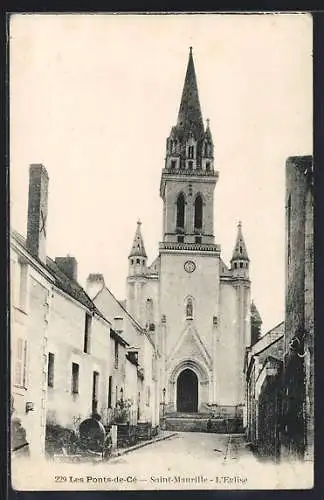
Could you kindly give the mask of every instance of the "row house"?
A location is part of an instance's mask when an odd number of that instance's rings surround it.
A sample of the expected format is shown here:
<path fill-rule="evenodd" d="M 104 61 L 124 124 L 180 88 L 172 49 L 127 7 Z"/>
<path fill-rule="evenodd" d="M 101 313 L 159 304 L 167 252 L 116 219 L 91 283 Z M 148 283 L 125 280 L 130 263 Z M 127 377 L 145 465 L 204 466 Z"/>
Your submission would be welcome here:
<path fill-rule="evenodd" d="M 246 349 L 245 365 L 244 368 L 246 387 L 246 410 L 247 414 L 246 429 L 246 436 L 248 441 L 259 456 L 265 459 L 278 460 L 280 455 L 281 406 L 281 383 L 284 348 L 284 321 L 265 334 L 251 346 Z"/>
<path fill-rule="evenodd" d="M 10 242 L 11 324 L 11 362 L 12 438 L 12 449 L 17 450 L 21 445 L 21 437 L 24 433 L 25 443 L 29 442 L 29 453 L 35 458 L 44 456 L 46 439 L 52 426 L 72 429 L 83 419 L 95 412 L 103 412 L 107 407 L 108 384 L 110 368 L 110 322 L 100 313 L 77 281 L 77 261 L 72 257 L 50 259 L 46 254 L 47 214 L 48 202 L 48 173 L 42 165 L 30 165 L 28 208 L 27 239 L 12 229 Z"/>
<path fill-rule="evenodd" d="M 110 424 L 118 402 L 127 399 L 134 401 L 133 420 L 143 418 L 157 425 L 158 416 L 152 409 L 154 405 L 154 379 L 152 364 L 155 357 L 154 345 L 142 330 L 138 327 L 124 310 L 126 320 L 115 307 L 102 311 L 79 284 L 77 280 L 77 260 L 70 256 L 51 259 L 46 254 L 47 215 L 48 205 L 48 174 L 43 165 L 30 165 L 27 230 L 27 238 L 12 230 L 10 239 L 11 327 L 11 365 L 12 449 L 16 451 L 28 443 L 29 453 L 33 458 L 43 457 L 47 446 L 57 438 L 58 429 L 67 432 L 77 428 L 81 421 L 95 413 L 100 415 L 104 424 Z M 123 322 L 126 326 L 128 334 L 124 334 Z"/>
<path fill-rule="evenodd" d="M 114 328 L 128 344 L 127 353 L 129 359 L 135 359 L 137 364 L 137 392 L 136 397 L 130 395 L 130 392 L 135 393 L 134 381 L 128 377 L 125 385 L 118 386 L 119 390 L 123 389 L 124 397 L 132 400 L 132 410 L 137 409 L 137 420 L 140 422 L 150 422 L 153 428 L 157 428 L 159 424 L 159 410 L 160 404 L 158 378 L 159 360 L 159 355 L 154 342 L 148 330 L 142 327 L 134 317 L 130 314 L 121 301 L 118 301 L 106 285 L 102 274 L 92 274 L 88 275 L 86 288 L 88 294 L 92 299 L 94 303 L 104 316 L 111 317 Z M 117 387 L 117 380 L 112 380 L 113 387 Z M 117 349 L 116 344 L 114 349 Z"/>

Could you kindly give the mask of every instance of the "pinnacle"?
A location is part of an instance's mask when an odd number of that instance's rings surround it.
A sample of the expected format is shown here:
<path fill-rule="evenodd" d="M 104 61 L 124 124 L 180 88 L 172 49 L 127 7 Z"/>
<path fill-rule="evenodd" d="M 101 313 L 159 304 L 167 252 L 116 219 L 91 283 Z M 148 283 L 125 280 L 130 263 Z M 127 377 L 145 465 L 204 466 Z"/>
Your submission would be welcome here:
<path fill-rule="evenodd" d="M 141 222 L 138 218 L 137 225 L 132 247 L 130 252 L 129 257 L 136 256 L 147 258 L 147 255 L 145 249 L 143 238 L 141 232 Z"/>
<path fill-rule="evenodd" d="M 237 227 L 238 228 L 236 241 L 231 261 L 239 259 L 242 260 L 249 260 L 247 250 L 242 231 L 242 223 L 243 222 L 239 221 Z"/>

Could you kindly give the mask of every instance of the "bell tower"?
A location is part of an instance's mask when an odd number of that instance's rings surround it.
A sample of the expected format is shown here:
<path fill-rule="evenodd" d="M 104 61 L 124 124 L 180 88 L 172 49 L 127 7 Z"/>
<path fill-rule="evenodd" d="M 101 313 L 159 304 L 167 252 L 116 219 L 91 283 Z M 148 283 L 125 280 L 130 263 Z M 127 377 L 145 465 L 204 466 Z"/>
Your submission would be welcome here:
<path fill-rule="evenodd" d="M 189 57 L 177 122 L 172 128 L 166 143 L 165 165 L 161 175 L 160 195 L 164 202 L 163 213 L 163 242 L 167 243 L 206 244 L 214 244 L 213 209 L 214 189 L 218 179 L 218 172 L 214 170 L 214 147 L 209 122 L 204 126 L 200 105 L 197 82 L 192 53 L 192 48 L 190 47 Z"/>

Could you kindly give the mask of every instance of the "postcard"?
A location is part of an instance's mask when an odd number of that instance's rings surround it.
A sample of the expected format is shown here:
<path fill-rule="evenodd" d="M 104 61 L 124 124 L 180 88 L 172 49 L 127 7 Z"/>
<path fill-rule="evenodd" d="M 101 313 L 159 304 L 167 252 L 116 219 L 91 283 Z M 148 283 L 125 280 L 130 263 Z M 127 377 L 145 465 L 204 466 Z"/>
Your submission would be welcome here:
<path fill-rule="evenodd" d="M 12 13 L 9 20 L 10 86 L 10 250 L 11 468 L 12 487 L 17 490 L 205 490 L 306 489 L 313 488 L 314 448 L 313 151 L 312 15 L 306 12 L 212 13 Z"/>

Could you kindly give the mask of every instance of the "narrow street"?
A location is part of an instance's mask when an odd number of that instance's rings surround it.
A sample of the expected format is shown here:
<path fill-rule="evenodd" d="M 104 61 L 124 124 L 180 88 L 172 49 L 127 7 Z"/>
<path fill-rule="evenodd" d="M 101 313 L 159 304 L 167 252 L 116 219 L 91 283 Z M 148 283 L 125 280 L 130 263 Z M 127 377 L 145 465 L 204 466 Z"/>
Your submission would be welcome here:
<path fill-rule="evenodd" d="M 136 482 L 148 487 L 165 488 L 172 485 L 179 480 L 191 483 L 190 487 L 215 487 L 217 482 L 221 482 L 226 475 L 232 477 L 228 481 L 240 482 L 242 487 L 247 479 L 244 469 L 258 466 L 258 461 L 246 447 L 244 435 L 213 434 L 188 432 L 179 432 L 173 437 L 141 448 L 116 458 L 111 459 L 107 465 L 110 474 L 131 474 L 136 478 Z"/>
<path fill-rule="evenodd" d="M 210 464 L 211 461 L 220 462 L 224 462 L 232 460 L 240 460 L 249 458 L 255 460 L 251 452 L 246 449 L 244 437 L 240 435 L 212 434 L 189 432 L 177 432 L 175 436 L 163 441 L 152 444 L 111 460 L 110 464 L 118 464 L 136 465 L 140 461 L 149 464 L 153 464 L 157 467 L 168 465 L 170 469 L 176 468 L 185 461 L 186 467 L 189 465 L 201 467 L 204 462 Z"/>

